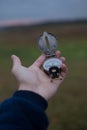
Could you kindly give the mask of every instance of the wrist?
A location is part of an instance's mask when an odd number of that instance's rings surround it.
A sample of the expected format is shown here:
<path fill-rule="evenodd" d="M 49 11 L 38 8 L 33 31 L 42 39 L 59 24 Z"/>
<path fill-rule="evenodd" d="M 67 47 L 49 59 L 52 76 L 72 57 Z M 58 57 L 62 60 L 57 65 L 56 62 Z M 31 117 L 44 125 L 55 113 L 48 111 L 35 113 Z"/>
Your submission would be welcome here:
<path fill-rule="evenodd" d="M 36 87 L 37 86 L 31 86 L 24 84 L 20 84 L 18 88 L 18 91 L 30 91 L 35 93 L 39 95 L 45 99 L 46 100 L 50 99 L 49 98 L 48 96 L 50 95 L 48 94 L 47 93 L 44 88 L 40 86 Z"/>
<path fill-rule="evenodd" d="M 20 84 L 18 88 L 18 90 L 31 91 L 33 91 L 33 88 L 32 90 L 33 86 L 30 86 L 26 84 Z"/>

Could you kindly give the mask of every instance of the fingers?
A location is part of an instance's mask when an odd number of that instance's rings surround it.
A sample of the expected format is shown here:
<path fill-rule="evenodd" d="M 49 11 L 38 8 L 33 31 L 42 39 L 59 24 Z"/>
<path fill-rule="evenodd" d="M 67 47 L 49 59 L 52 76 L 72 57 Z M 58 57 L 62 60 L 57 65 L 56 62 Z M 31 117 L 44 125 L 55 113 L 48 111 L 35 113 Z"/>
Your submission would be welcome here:
<path fill-rule="evenodd" d="M 55 53 L 55 55 L 59 58 L 61 53 L 58 49 Z"/>
<path fill-rule="evenodd" d="M 66 59 L 64 58 L 66 57 L 60 57 L 61 52 L 57 50 L 55 53 L 56 57 L 58 58 L 64 63 Z"/>
<path fill-rule="evenodd" d="M 21 65 L 21 61 L 20 60 L 16 55 L 12 55 L 11 57 L 13 64 L 12 69 L 12 73 L 15 69 L 15 68 Z"/>
<path fill-rule="evenodd" d="M 64 64 L 62 64 L 61 69 L 62 67 L 62 72 L 66 73 L 68 70 L 67 66 Z"/>
<path fill-rule="evenodd" d="M 47 55 L 43 54 L 32 64 L 38 67 L 40 67 L 43 63 L 46 58 L 46 56 Z"/>
<path fill-rule="evenodd" d="M 64 78 L 66 75 L 68 71 L 68 69 L 66 65 L 64 64 L 62 64 L 61 69 L 61 76 Z"/>
<path fill-rule="evenodd" d="M 57 58 L 59 58 L 62 62 L 61 70 L 62 68 L 62 70 L 61 74 L 64 78 L 66 74 L 68 70 L 68 69 L 65 63 L 66 60 L 65 57 L 60 57 L 61 52 L 60 51 L 56 51 L 55 53 Z"/>
<path fill-rule="evenodd" d="M 60 60 L 63 62 L 61 63 L 65 63 L 66 60 L 65 57 L 60 57 Z"/>

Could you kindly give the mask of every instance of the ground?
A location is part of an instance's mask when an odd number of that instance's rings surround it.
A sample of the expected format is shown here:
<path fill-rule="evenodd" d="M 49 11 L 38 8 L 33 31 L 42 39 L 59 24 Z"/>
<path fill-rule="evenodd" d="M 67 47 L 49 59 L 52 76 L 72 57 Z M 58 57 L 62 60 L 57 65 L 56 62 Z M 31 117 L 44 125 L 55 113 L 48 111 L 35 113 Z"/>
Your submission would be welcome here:
<path fill-rule="evenodd" d="M 12 28 L 5 30 L 0 31 L 0 101 L 2 101 L 10 97 L 17 89 L 17 83 L 11 73 L 11 68 L 12 64 L 10 58 L 12 54 L 15 54 L 21 58 L 23 65 L 28 66 L 32 64 L 33 62 L 41 53 L 38 48 L 37 45 L 39 35 L 44 31 L 50 32 L 54 34 L 58 40 L 59 44 L 58 49 L 61 50 L 62 55 L 66 57 L 67 65 L 69 69 L 68 74 L 65 80 L 61 86 L 60 87 L 54 98 L 50 101 L 49 102 L 49 106 L 47 112 L 50 121 L 50 125 L 49 130 L 87 130 L 87 71 L 87 23 L 81 24 L 82 23 L 78 24 L 77 23 L 73 24 L 53 24 L 41 25 L 37 26 Z"/>

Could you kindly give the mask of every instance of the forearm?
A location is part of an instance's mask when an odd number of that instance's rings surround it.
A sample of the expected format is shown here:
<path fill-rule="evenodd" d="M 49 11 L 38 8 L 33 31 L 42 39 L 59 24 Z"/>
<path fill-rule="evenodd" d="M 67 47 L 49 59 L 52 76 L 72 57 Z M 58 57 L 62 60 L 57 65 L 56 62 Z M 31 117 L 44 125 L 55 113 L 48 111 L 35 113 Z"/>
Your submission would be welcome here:
<path fill-rule="evenodd" d="M 1 104 L 0 111 L 1 115 L 0 113 L 0 130 L 2 130 L 6 128 L 6 129 L 8 128 L 14 130 L 17 128 L 20 128 L 22 130 L 26 129 L 33 130 L 46 130 L 48 126 L 48 121 L 47 117 L 45 113 L 45 111 L 47 107 L 47 103 L 45 99 L 44 99 L 40 96 L 39 95 L 29 91 L 17 91 L 11 98 L 5 101 Z"/>

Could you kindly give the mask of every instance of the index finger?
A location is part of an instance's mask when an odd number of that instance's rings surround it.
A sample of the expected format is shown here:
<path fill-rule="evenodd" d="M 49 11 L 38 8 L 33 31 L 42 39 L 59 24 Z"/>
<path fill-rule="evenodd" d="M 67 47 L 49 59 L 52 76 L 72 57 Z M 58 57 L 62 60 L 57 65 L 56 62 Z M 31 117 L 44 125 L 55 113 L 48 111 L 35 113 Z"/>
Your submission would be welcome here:
<path fill-rule="evenodd" d="M 42 67 L 41 66 L 45 60 L 46 59 L 46 55 L 44 54 L 43 54 L 32 64 L 38 67 Z"/>

